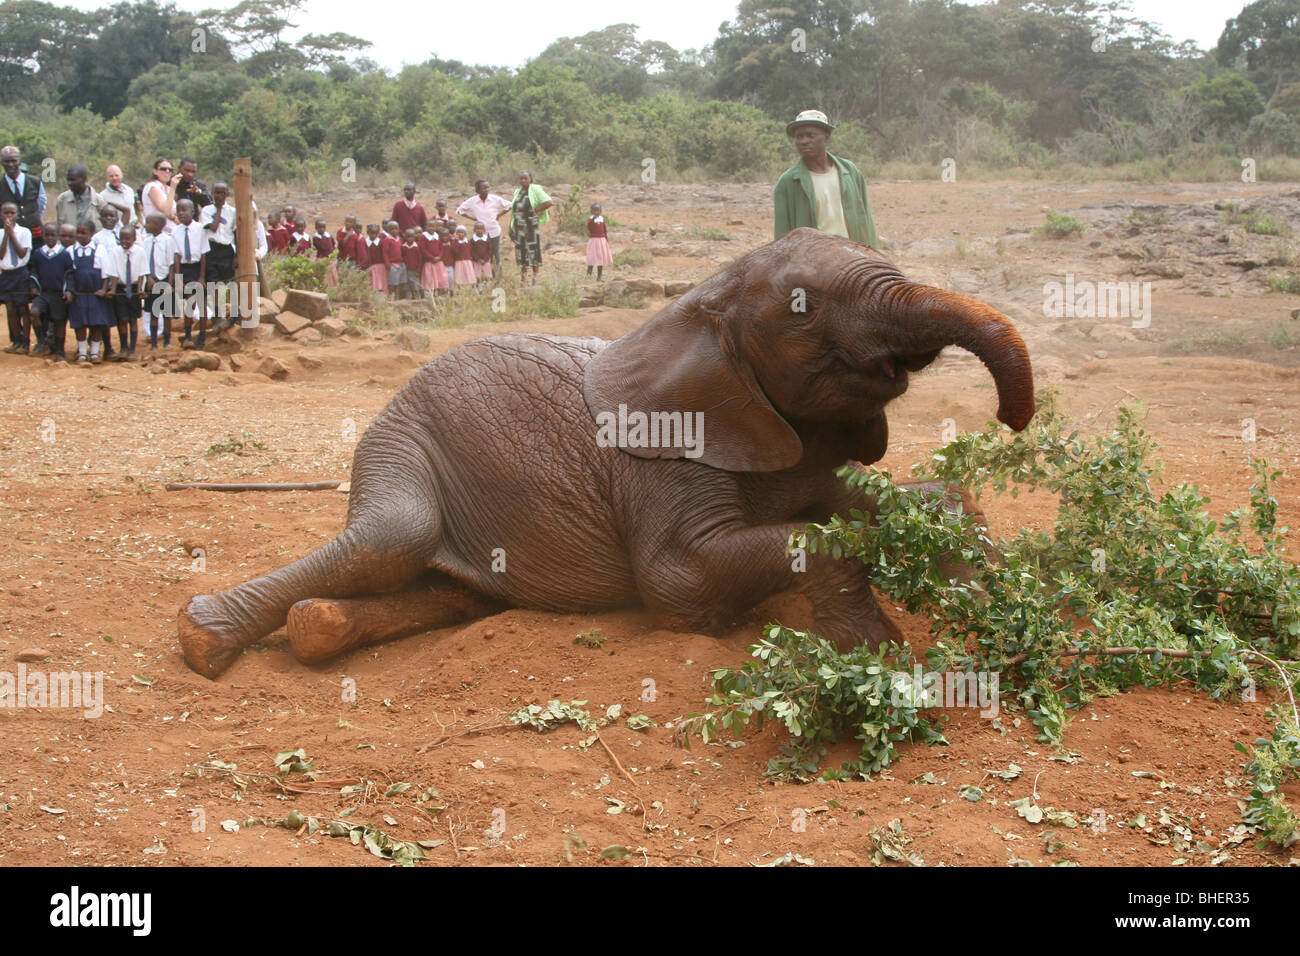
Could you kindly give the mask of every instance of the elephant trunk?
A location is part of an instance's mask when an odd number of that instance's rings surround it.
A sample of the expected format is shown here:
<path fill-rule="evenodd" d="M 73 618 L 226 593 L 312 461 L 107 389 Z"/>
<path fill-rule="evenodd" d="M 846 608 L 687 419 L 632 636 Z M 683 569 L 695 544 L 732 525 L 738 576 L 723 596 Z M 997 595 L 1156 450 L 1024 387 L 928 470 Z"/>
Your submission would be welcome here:
<path fill-rule="evenodd" d="M 967 296 L 904 280 L 892 285 L 882 296 L 884 307 L 879 314 L 886 326 L 880 331 L 883 341 L 901 353 L 912 354 L 933 351 L 948 345 L 957 345 L 976 355 L 991 373 L 997 387 L 999 402 L 997 418 L 1015 430 L 1022 430 L 1034 415 L 1035 403 L 1031 363 L 1024 342 L 1010 321 L 997 310 Z"/>

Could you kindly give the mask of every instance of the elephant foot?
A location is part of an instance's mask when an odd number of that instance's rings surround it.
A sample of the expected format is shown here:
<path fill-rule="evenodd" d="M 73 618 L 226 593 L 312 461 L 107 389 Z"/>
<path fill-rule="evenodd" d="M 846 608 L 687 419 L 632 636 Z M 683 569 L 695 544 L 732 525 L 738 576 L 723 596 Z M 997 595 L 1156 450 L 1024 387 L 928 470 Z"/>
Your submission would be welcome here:
<path fill-rule="evenodd" d="M 501 611 L 503 606 L 455 582 L 439 581 L 396 592 L 345 599 L 312 598 L 297 602 L 289 611 L 286 628 L 292 653 L 302 663 L 313 664 L 360 646 L 371 645 L 484 616 Z"/>
<path fill-rule="evenodd" d="M 213 597 L 209 595 L 200 595 L 192 598 L 178 616 L 178 634 L 185 662 L 193 671 L 213 680 L 230 666 L 246 646 L 246 642 L 228 628 L 218 623 L 212 609 Z"/>
<path fill-rule="evenodd" d="M 847 653 L 864 643 L 874 650 L 886 643 L 902 644 L 904 640 L 901 630 L 881 609 L 874 599 L 869 596 L 865 599 L 854 602 L 852 610 L 846 614 L 843 609 L 837 608 L 832 612 L 814 613 L 814 633 L 834 644 L 840 653 Z"/>

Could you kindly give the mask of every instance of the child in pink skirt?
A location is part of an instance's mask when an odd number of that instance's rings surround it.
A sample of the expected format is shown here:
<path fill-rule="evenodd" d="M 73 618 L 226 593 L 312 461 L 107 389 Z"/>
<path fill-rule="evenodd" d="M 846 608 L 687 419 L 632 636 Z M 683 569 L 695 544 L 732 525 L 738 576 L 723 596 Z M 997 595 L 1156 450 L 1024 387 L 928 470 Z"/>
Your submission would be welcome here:
<path fill-rule="evenodd" d="M 374 223 L 366 225 L 367 236 L 362 245 L 362 251 L 370 272 L 372 290 L 381 293 L 388 293 L 388 267 L 379 225 Z"/>
<path fill-rule="evenodd" d="M 484 223 L 476 222 L 474 226 L 474 234 L 471 239 L 471 258 L 473 262 L 478 288 L 482 288 L 485 282 L 493 277 L 491 261 L 491 242 L 486 233 Z"/>
<path fill-rule="evenodd" d="M 445 269 L 442 262 L 442 245 L 431 221 L 418 237 L 417 242 L 420 248 L 422 257 L 421 284 L 423 289 L 435 296 L 440 295 L 449 288 Z"/>
<path fill-rule="evenodd" d="M 315 219 L 315 232 L 311 238 L 315 258 L 319 260 L 325 259 L 329 260 L 324 281 L 327 287 L 337 286 L 339 282 L 337 266 L 337 257 L 330 259 L 336 248 L 336 242 L 333 236 L 329 234 L 326 219 Z"/>
<path fill-rule="evenodd" d="M 587 221 L 588 241 L 586 253 L 587 277 L 591 277 L 593 265 L 597 269 L 596 275 L 597 281 L 603 281 L 603 268 L 612 264 L 613 260 L 608 241 L 606 221 L 603 216 L 601 203 L 592 203 L 590 209 L 591 214 Z"/>
<path fill-rule="evenodd" d="M 462 225 L 457 227 L 453 247 L 454 280 L 457 285 L 473 286 L 476 281 L 471 245 L 466 227 Z"/>

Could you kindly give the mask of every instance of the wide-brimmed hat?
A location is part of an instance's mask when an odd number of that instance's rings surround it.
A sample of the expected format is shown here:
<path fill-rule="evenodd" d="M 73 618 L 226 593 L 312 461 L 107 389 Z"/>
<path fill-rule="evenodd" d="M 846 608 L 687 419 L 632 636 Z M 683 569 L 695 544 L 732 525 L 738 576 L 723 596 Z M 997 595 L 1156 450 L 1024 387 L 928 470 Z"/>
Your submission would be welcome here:
<path fill-rule="evenodd" d="M 834 130 L 834 125 L 830 123 L 829 119 L 825 113 L 819 110 L 810 109 L 802 111 L 786 127 L 787 135 L 792 135 L 795 128 L 805 125 L 817 126 L 829 132 Z"/>

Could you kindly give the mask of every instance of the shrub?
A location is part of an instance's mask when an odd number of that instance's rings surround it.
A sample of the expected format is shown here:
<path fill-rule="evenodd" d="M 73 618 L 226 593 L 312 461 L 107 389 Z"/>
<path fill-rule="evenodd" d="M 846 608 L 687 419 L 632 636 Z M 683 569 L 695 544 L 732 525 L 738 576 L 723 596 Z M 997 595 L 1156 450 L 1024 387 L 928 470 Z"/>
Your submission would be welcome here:
<path fill-rule="evenodd" d="M 1046 222 L 1034 230 L 1036 233 L 1055 239 L 1061 239 L 1077 234 L 1081 234 L 1086 228 L 1086 224 L 1075 218 L 1049 210 L 1046 215 Z"/>

